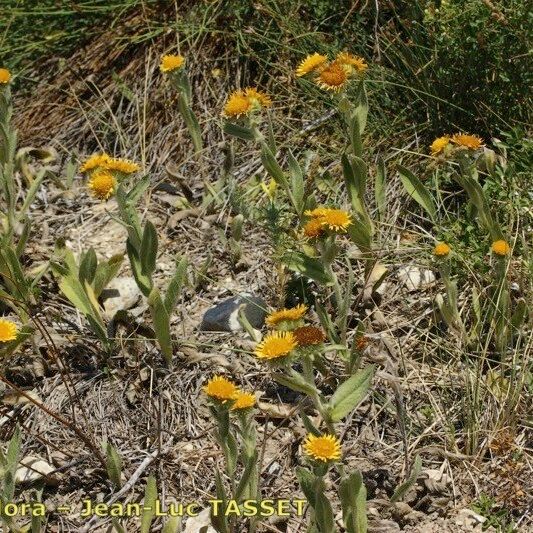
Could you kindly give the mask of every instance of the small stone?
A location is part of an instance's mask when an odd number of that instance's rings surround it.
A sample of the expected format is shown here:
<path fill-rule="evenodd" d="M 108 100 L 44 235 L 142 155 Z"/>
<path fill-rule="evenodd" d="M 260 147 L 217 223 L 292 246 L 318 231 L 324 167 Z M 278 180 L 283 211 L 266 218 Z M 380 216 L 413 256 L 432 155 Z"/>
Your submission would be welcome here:
<path fill-rule="evenodd" d="M 32 456 L 28 456 L 20 461 L 21 466 L 15 471 L 15 483 L 28 484 L 43 479 L 46 484 L 56 486 L 59 481 L 57 477 L 51 473 L 56 470 L 48 463 L 42 459 Z"/>
<path fill-rule="evenodd" d="M 244 315 L 254 329 L 261 329 L 264 324 L 267 312 L 267 306 L 264 300 L 246 293 L 244 293 L 238 296 L 224 300 L 215 306 L 207 310 L 204 315 L 200 327 L 201 330 L 208 331 L 235 332 L 243 329 L 238 319 L 239 309 L 242 307 Z"/>
<path fill-rule="evenodd" d="M 421 269 L 415 266 L 409 265 L 400 268 L 397 272 L 397 276 L 400 281 L 405 286 L 408 291 L 413 291 L 431 286 L 436 281 L 436 277 L 433 271 L 426 269 Z"/>
<path fill-rule="evenodd" d="M 211 508 L 206 508 L 196 516 L 192 516 L 187 519 L 185 526 L 184 533 L 216 533 L 216 531 L 211 525 Z"/>
<path fill-rule="evenodd" d="M 125 277 L 119 277 L 112 280 L 102 292 L 101 297 L 103 304 L 106 318 L 112 319 L 117 311 L 130 309 L 136 305 L 142 296 L 139 288 L 133 278 Z"/>

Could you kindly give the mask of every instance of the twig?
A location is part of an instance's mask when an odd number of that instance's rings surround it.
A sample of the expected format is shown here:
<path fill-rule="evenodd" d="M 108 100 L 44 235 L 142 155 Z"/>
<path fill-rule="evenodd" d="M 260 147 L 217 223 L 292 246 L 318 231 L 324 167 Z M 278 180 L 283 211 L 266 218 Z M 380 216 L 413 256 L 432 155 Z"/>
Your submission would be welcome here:
<path fill-rule="evenodd" d="M 159 454 L 161 450 L 156 449 L 145 458 L 130 478 L 120 490 L 112 495 L 106 503 L 107 506 L 111 505 L 119 499 L 133 487 L 145 470 L 149 467 Z M 92 530 L 94 525 L 98 519 L 98 516 L 94 515 L 79 532 L 82 533 L 87 533 Z"/>

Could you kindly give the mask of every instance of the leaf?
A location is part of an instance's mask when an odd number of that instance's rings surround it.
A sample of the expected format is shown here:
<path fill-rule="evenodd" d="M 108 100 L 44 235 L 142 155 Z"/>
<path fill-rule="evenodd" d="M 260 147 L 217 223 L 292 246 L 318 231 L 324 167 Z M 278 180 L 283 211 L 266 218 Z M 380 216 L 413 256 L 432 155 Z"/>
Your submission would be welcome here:
<path fill-rule="evenodd" d="M 126 531 L 119 521 L 116 517 L 112 517 L 112 522 L 114 530 L 116 530 L 117 533 L 126 533 Z"/>
<path fill-rule="evenodd" d="M 257 459 L 258 457 L 257 450 L 249 457 L 248 457 L 246 462 L 245 467 L 235 493 L 235 499 L 240 501 L 244 494 L 245 499 L 252 499 L 256 498 L 257 494 L 250 494 L 250 485 L 255 485 L 255 477 L 257 474 Z"/>
<path fill-rule="evenodd" d="M 154 328 L 160 349 L 168 365 L 171 363 L 173 354 L 172 342 L 170 332 L 170 318 L 159 292 L 155 287 L 151 292 L 148 298 L 148 302 L 152 316 Z"/>
<path fill-rule="evenodd" d="M 177 264 L 175 272 L 168 286 L 165 296 L 164 303 L 166 311 L 169 315 L 173 312 L 184 285 L 187 280 L 187 273 L 188 261 L 186 257 L 182 257 Z"/>
<path fill-rule="evenodd" d="M 85 280 L 89 283 L 93 282 L 98 264 L 97 256 L 92 246 L 86 253 L 82 255 L 80 262 L 79 269 L 79 279 L 82 284 Z"/>
<path fill-rule="evenodd" d="M 116 488 L 121 488 L 121 482 L 122 460 L 116 449 L 109 443 L 106 443 L 105 449 L 106 453 L 106 467 L 108 476 L 110 480 Z"/>
<path fill-rule="evenodd" d="M 337 389 L 331 398 L 329 404 L 331 418 L 333 422 L 337 422 L 341 420 L 357 407 L 365 396 L 370 386 L 374 370 L 374 365 L 369 365 L 352 376 L 342 383 Z"/>
<path fill-rule="evenodd" d="M 493 241 L 495 241 L 503 238 L 503 233 L 499 225 L 492 215 L 484 190 L 478 182 L 470 176 L 466 174 L 467 170 L 463 168 L 463 174 L 455 176 L 456 181 L 464 188 L 468 195 L 470 200 L 475 207 L 482 223 L 489 232 Z"/>
<path fill-rule="evenodd" d="M 225 121 L 223 127 L 223 131 L 228 134 L 238 138 L 245 141 L 253 141 L 255 138 L 253 130 L 249 128 L 227 121 Z"/>
<path fill-rule="evenodd" d="M 361 473 L 357 471 L 342 479 L 339 488 L 339 493 L 341 501 L 344 525 L 346 529 L 346 533 L 367 533 L 366 496 L 366 489 L 364 485 Z"/>
<path fill-rule="evenodd" d="M 322 264 L 319 260 L 310 257 L 300 252 L 290 251 L 285 254 L 282 259 L 282 263 L 286 265 L 291 270 L 299 273 L 323 285 L 330 285 L 332 282 L 330 275 L 325 270 Z"/>
<path fill-rule="evenodd" d="M 371 228 L 357 218 L 352 218 L 352 223 L 347 229 L 347 233 L 350 238 L 363 253 L 371 252 L 372 248 L 372 232 Z"/>
<path fill-rule="evenodd" d="M 311 385 L 299 374 L 296 371 L 292 370 L 290 376 L 285 374 L 277 373 L 272 374 L 273 379 L 280 384 L 293 390 L 299 392 L 312 396 L 316 394 L 317 392 L 316 388 Z"/>
<path fill-rule="evenodd" d="M 7 452 L 5 458 L 6 462 L 3 477 L 3 490 L 2 497 L 3 501 L 9 502 L 13 501 L 15 489 L 15 475 L 19 459 L 21 443 L 21 436 L 20 427 L 17 425 L 12 437 L 9 442 Z"/>
<path fill-rule="evenodd" d="M 383 158 L 379 157 L 377 164 L 376 170 L 375 185 L 375 199 L 378 210 L 379 216 L 382 221 L 385 219 L 386 213 L 386 171 L 385 164 Z"/>
<path fill-rule="evenodd" d="M 355 114 L 350 117 L 349 122 L 349 128 L 350 140 L 352 148 L 353 154 L 358 157 L 362 157 L 362 148 L 361 131 L 362 133 L 359 117 Z"/>
<path fill-rule="evenodd" d="M 299 215 L 303 214 L 304 204 L 304 196 L 305 192 L 303 171 L 290 150 L 289 149 L 288 156 L 289 171 L 291 178 L 291 187 L 292 197 L 294 201 L 296 210 Z"/>
<path fill-rule="evenodd" d="M 333 533 L 337 531 L 334 518 L 333 510 L 330 502 L 324 493 L 324 488 L 322 483 L 318 483 L 316 490 L 316 500 L 314 508 L 315 512 L 315 517 L 320 533 Z"/>
<path fill-rule="evenodd" d="M 315 485 L 316 487 L 317 478 L 311 471 L 305 468 L 301 467 L 296 467 L 296 474 L 301 488 L 310 506 L 314 508 L 315 506 L 316 500 Z"/>
<path fill-rule="evenodd" d="M 367 169 L 366 165 L 363 160 L 358 157 L 349 157 L 344 154 L 341 161 L 343 169 L 343 173 L 348 193 L 353 209 L 362 217 L 366 219 L 368 217 L 364 201 L 366 191 Z"/>
<path fill-rule="evenodd" d="M 129 237 L 126 243 L 126 248 L 129 259 L 132 272 L 136 282 L 143 295 L 148 297 L 152 289 L 152 282 L 151 278 L 145 275 L 142 271 L 142 267 L 140 259 L 138 254 L 132 242 Z"/>
<path fill-rule="evenodd" d="M 148 477 L 143 502 L 140 533 L 150 533 L 151 529 L 151 524 L 155 515 L 155 510 L 156 500 L 158 496 L 156 479 L 152 475 Z"/>
<path fill-rule="evenodd" d="M 390 500 L 391 503 L 394 503 L 402 499 L 407 492 L 415 483 L 421 470 L 422 464 L 421 456 L 417 455 L 414 460 L 409 477 L 406 481 L 398 486 L 395 491 Z"/>
<path fill-rule="evenodd" d="M 148 219 L 145 224 L 140 250 L 140 257 L 143 274 L 148 277 L 155 271 L 158 247 L 158 240 L 156 228 Z"/>
<path fill-rule="evenodd" d="M 319 429 L 315 427 L 315 426 L 309 417 L 304 412 L 302 407 L 299 411 L 300 416 L 303 424 L 307 432 L 313 435 L 318 437 L 322 435 L 322 434 Z"/>
<path fill-rule="evenodd" d="M 424 185 L 411 171 L 400 165 L 398 165 L 398 169 L 401 179 L 403 185 L 409 195 L 429 214 L 432 221 L 436 221 L 437 210 L 433 199 Z"/>
<path fill-rule="evenodd" d="M 98 265 L 93 282 L 93 290 L 97 299 L 105 288 L 117 274 L 122 264 L 124 257 L 122 254 L 115 254 L 107 261 L 102 262 Z"/>
<path fill-rule="evenodd" d="M 162 530 L 162 533 L 177 533 L 180 531 L 181 527 L 182 517 L 178 516 L 173 516 L 166 522 Z"/>
<path fill-rule="evenodd" d="M 261 160 L 264 167 L 270 176 L 280 185 L 288 192 L 290 192 L 289 186 L 285 174 L 280 166 L 276 160 L 275 157 L 266 143 L 263 142 L 261 145 Z"/>
<path fill-rule="evenodd" d="M 528 314 L 528 307 L 526 302 L 523 298 L 517 301 L 515 310 L 511 318 L 511 325 L 513 329 L 518 330 L 523 324 Z"/>

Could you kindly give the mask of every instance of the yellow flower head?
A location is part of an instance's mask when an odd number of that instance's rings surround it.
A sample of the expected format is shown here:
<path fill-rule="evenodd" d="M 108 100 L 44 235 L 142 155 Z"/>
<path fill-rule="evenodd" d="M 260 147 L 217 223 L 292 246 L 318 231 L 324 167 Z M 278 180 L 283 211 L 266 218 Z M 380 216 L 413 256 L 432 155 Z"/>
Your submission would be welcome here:
<path fill-rule="evenodd" d="M 105 168 L 107 163 L 110 159 L 109 155 L 104 153 L 102 154 L 94 154 L 91 156 L 81 165 L 80 170 L 81 173 L 86 173 L 94 170 L 98 168 Z"/>
<path fill-rule="evenodd" d="M 98 170 L 92 174 L 88 184 L 88 187 L 93 195 L 100 200 L 106 200 L 116 192 L 118 185 L 116 179 L 110 171 L 104 170 Z"/>
<path fill-rule="evenodd" d="M 203 387 L 205 394 L 210 397 L 223 402 L 236 399 L 239 392 L 237 387 L 234 383 L 222 376 L 217 375 L 208 381 L 207 385 Z"/>
<path fill-rule="evenodd" d="M 229 97 L 225 105 L 223 113 L 226 117 L 238 117 L 242 115 L 250 112 L 253 106 L 252 102 L 245 94 L 243 90 L 237 90 L 232 93 Z"/>
<path fill-rule="evenodd" d="M 327 209 L 322 215 L 319 219 L 321 222 L 322 226 L 327 228 L 330 230 L 340 232 L 346 232 L 347 227 L 352 223 L 350 215 L 346 211 L 337 209 Z"/>
<path fill-rule="evenodd" d="M 276 331 L 267 335 L 262 342 L 257 345 L 254 352 L 259 359 L 265 359 L 269 360 L 276 359 L 289 355 L 289 353 L 297 347 L 297 342 L 292 332 L 280 332 Z"/>
<path fill-rule="evenodd" d="M 303 326 L 294 330 L 293 333 L 297 341 L 299 347 L 303 347 L 312 346 L 322 344 L 325 340 L 325 335 L 323 331 L 319 328 L 314 326 Z"/>
<path fill-rule="evenodd" d="M 315 219 L 323 217 L 329 210 L 328 208 L 319 207 L 312 210 L 306 210 L 304 214 Z"/>
<path fill-rule="evenodd" d="M 449 145 L 450 141 L 450 137 L 446 135 L 436 138 L 430 146 L 430 150 L 432 155 L 436 155 L 444 151 L 445 148 Z"/>
<path fill-rule="evenodd" d="M 244 90 L 244 94 L 252 104 L 258 107 L 269 107 L 272 105 L 272 101 L 270 97 L 264 93 L 255 88 L 249 87 Z"/>
<path fill-rule="evenodd" d="M 320 87 L 327 90 L 335 92 L 340 92 L 346 83 L 348 78 L 346 71 L 341 64 L 337 62 L 333 62 L 320 72 L 317 78 L 317 82 Z"/>
<path fill-rule="evenodd" d="M 328 435 L 328 434 L 318 437 L 309 433 L 303 445 L 304 449 L 304 453 L 308 456 L 316 460 L 325 462 L 330 461 L 338 461 L 341 457 L 341 449 L 339 440 L 333 435 Z"/>
<path fill-rule="evenodd" d="M 501 256 L 505 256 L 509 254 L 510 252 L 510 247 L 508 243 L 504 240 L 498 240 L 494 242 L 493 241 L 491 248 L 493 252 L 497 255 Z"/>
<path fill-rule="evenodd" d="M 0 68 L 0 84 L 6 84 L 10 82 L 11 78 L 11 74 L 9 70 L 4 68 Z"/>
<path fill-rule="evenodd" d="M 317 53 L 311 54 L 313 55 L 308 55 L 305 59 L 301 61 L 296 70 L 296 76 L 300 77 L 310 73 L 321 69 L 327 61 L 327 57 Z"/>
<path fill-rule="evenodd" d="M 483 146 L 483 142 L 481 138 L 477 136 L 466 134 L 456 134 L 451 137 L 451 141 L 459 146 L 474 150 L 475 150 Z"/>
<path fill-rule="evenodd" d="M 184 65 L 185 61 L 184 57 L 180 55 L 164 55 L 161 60 L 160 67 L 161 72 L 170 72 L 179 69 Z"/>
<path fill-rule="evenodd" d="M 124 159 L 114 158 L 110 158 L 103 164 L 103 168 L 107 169 L 107 170 L 119 172 L 123 174 L 130 174 L 136 172 L 140 170 L 140 166 L 134 162 Z"/>
<path fill-rule="evenodd" d="M 303 231 L 305 236 L 309 238 L 313 238 L 317 237 L 322 233 L 323 229 L 322 223 L 319 218 L 313 218 L 307 222 L 304 226 Z"/>
<path fill-rule="evenodd" d="M 286 308 L 278 311 L 275 311 L 269 314 L 266 319 L 266 324 L 271 327 L 276 325 L 283 321 L 296 321 L 300 319 L 304 316 L 307 311 L 307 306 L 302 304 L 301 304 L 293 308 L 287 309 Z"/>
<path fill-rule="evenodd" d="M 235 401 L 232 406 L 230 410 L 239 410 L 251 408 L 255 406 L 256 402 L 256 398 L 254 394 L 241 391 L 239 391 L 235 397 Z"/>
<path fill-rule="evenodd" d="M 446 256 L 450 253 L 451 249 L 449 245 L 445 243 L 438 243 L 434 248 L 434 255 L 437 256 L 442 257 Z"/>
<path fill-rule="evenodd" d="M 18 329 L 16 324 L 8 320 L 4 319 L 0 319 L 0 342 L 6 342 L 11 341 L 16 339 L 17 335 Z"/>
<path fill-rule="evenodd" d="M 335 61 L 343 66 L 348 75 L 360 74 L 364 74 L 368 67 L 368 66 L 362 58 L 353 55 L 347 52 L 342 52 L 337 55 L 337 57 Z"/>

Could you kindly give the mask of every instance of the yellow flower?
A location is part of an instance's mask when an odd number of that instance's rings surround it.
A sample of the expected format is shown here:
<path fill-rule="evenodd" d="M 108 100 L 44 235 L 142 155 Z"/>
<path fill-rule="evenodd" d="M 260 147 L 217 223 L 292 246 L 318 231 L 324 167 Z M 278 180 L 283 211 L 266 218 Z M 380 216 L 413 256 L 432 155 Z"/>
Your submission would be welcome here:
<path fill-rule="evenodd" d="M 248 99 L 251 103 L 253 105 L 260 107 L 269 107 L 272 105 L 272 101 L 269 96 L 262 92 L 257 90 L 256 88 L 249 87 L 244 90 L 244 94 Z"/>
<path fill-rule="evenodd" d="M 292 332 L 277 332 L 277 331 L 267 335 L 262 342 L 257 345 L 254 352 L 259 359 L 275 359 L 286 356 L 294 349 L 297 347 L 297 343 Z"/>
<path fill-rule="evenodd" d="M 308 55 L 305 59 L 301 61 L 296 70 L 296 75 L 299 77 L 303 76 L 311 72 L 314 72 L 320 69 L 327 61 L 327 57 L 317 53 L 311 54 L 313 55 Z"/>
<path fill-rule="evenodd" d="M 160 67 L 161 72 L 170 72 L 181 68 L 184 64 L 185 60 L 183 56 L 179 55 L 164 55 L 161 60 Z"/>
<path fill-rule="evenodd" d="M 305 454 L 314 459 L 325 462 L 330 461 L 338 461 L 341 457 L 341 449 L 339 440 L 333 435 L 328 435 L 328 434 L 318 437 L 309 433 L 303 445 Z"/>
<path fill-rule="evenodd" d="M 477 136 L 466 134 L 456 134 L 451 137 L 451 141 L 456 144 L 460 146 L 465 147 L 469 149 L 475 150 L 483 146 L 483 142 L 481 138 Z"/>
<path fill-rule="evenodd" d="M 17 336 L 18 329 L 16 324 L 8 320 L 4 319 L 0 319 L 0 342 L 5 342 L 15 340 Z"/>
<path fill-rule="evenodd" d="M 362 58 L 353 55 L 347 52 L 342 52 L 337 55 L 336 62 L 340 63 L 345 69 L 348 74 L 352 75 L 357 73 L 362 74 L 367 70 L 368 66 Z"/>
<path fill-rule="evenodd" d="M 236 394 L 235 401 L 230 410 L 237 410 L 250 408 L 255 406 L 256 402 L 256 398 L 254 394 L 241 391 L 238 391 L 237 396 Z"/>
<path fill-rule="evenodd" d="M 223 114 L 227 117 L 238 117 L 249 112 L 252 108 L 252 102 L 245 94 L 243 90 L 237 90 L 232 93 L 229 97 L 225 105 Z"/>
<path fill-rule="evenodd" d="M 316 208 L 312 210 L 306 210 L 304 214 L 307 216 L 314 218 L 319 218 L 325 215 L 329 210 L 326 208 Z"/>
<path fill-rule="evenodd" d="M 318 85 L 322 88 L 328 90 L 335 92 L 339 92 L 343 88 L 347 81 L 347 73 L 341 64 L 337 62 L 333 62 L 319 73 L 317 80 Z"/>
<path fill-rule="evenodd" d="M 106 170 L 100 170 L 93 173 L 89 181 L 88 186 L 94 196 L 101 200 L 106 200 L 115 193 L 118 185 L 117 181 L 111 172 Z"/>
<path fill-rule="evenodd" d="M 449 245 L 445 243 L 438 243 L 434 248 L 434 255 L 437 256 L 446 256 L 450 253 L 451 249 Z"/>
<path fill-rule="evenodd" d="M 313 238 L 317 237 L 322 233 L 323 229 L 322 224 L 319 218 L 313 218 L 307 222 L 304 226 L 303 230 L 305 237 Z"/>
<path fill-rule="evenodd" d="M 229 400 L 233 400 L 237 398 L 239 392 L 237 387 L 234 383 L 222 376 L 217 375 L 208 381 L 207 385 L 203 387 L 205 394 L 210 397 L 225 402 Z"/>
<path fill-rule="evenodd" d="M 80 172 L 83 173 L 89 172 L 98 168 L 104 168 L 110 159 L 108 155 L 104 153 L 100 154 L 94 154 L 87 159 L 80 167 Z"/>
<path fill-rule="evenodd" d="M 116 171 L 125 174 L 130 174 L 136 172 L 140 170 L 140 166 L 133 162 L 128 160 L 116 158 L 108 158 L 108 160 L 104 162 L 103 167 L 104 168 L 111 171 Z"/>
<path fill-rule="evenodd" d="M 283 321 L 295 321 L 300 319 L 304 316 L 307 311 L 307 306 L 302 304 L 290 309 L 284 309 L 270 313 L 266 319 L 266 324 L 271 327 L 276 325 Z"/>
<path fill-rule="evenodd" d="M 494 242 L 493 243 L 491 247 L 494 254 L 501 256 L 505 256 L 509 254 L 510 252 L 510 247 L 508 243 L 504 240 L 498 240 Z"/>
<path fill-rule="evenodd" d="M 346 232 L 347 227 L 352 223 L 350 215 L 346 211 L 337 209 L 326 209 L 325 211 L 319 219 L 321 222 L 322 226 L 334 231 L 342 232 Z"/>
<path fill-rule="evenodd" d="M 432 155 L 436 155 L 444 151 L 445 148 L 449 145 L 450 141 L 450 137 L 446 135 L 436 138 L 430 146 L 430 150 Z"/>
<path fill-rule="evenodd" d="M 11 74 L 9 70 L 4 68 L 0 68 L 0 84 L 6 84 L 10 82 L 11 78 Z"/>

